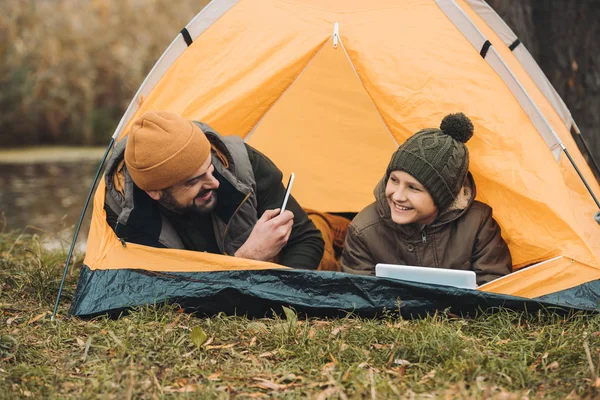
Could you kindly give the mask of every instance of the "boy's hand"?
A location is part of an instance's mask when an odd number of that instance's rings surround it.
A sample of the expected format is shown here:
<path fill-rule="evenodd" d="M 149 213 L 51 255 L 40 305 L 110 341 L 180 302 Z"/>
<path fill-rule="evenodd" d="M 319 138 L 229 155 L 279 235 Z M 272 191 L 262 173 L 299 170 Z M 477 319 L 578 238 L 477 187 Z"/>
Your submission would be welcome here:
<path fill-rule="evenodd" d="M 238 250 L 234 255 L 237 257 L 263 261 L 271 260 L 277 256 L 288 240 L 292 230 L 294 214 L 288 210 L 279 215 L 279 208 L 265 211 L 252 230 L 250 235 L 244 244 Z"/>

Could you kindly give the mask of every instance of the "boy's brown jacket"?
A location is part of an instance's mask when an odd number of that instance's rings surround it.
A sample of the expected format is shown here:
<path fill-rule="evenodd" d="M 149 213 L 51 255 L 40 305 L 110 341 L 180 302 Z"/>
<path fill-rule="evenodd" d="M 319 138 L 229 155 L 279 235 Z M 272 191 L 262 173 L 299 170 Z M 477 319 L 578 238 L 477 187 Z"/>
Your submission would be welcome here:
<path fill-rule="evenodd" d="M 385 194 L 386 179 L 382 179 L 374 190 L 376 201 L 368 206 L 357 215 L 349 226 L 341 261 L 342 272 L 369 275 L 374 275 L 376 263 L 384 263 L 467 270 L 473 270 L 477 276 L 477 284 L 481 285 L 511 272 L 512 264 L 509 250 L 501 235 L 500 227 L 492 217 L 492 209 L 487 205 L 475 200 L 475 184 L 469 172 L 466 184 L 453 204 L 429 225 L 414 224 L 400 225 L 393 222 Z"/>

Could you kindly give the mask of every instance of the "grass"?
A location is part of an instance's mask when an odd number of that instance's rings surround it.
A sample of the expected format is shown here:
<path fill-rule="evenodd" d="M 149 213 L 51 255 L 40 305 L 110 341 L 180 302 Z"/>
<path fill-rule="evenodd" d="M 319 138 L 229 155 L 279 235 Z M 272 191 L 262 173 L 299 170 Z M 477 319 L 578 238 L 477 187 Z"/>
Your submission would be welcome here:
<path fill-rule="evenodd" d="M 292 309 L 284 310 L 287 316 L 251 320 L 242 316 L 219 315 L 201 318 L 183 312 L 175 305 L 151 306 L 140 308 L 117 320 L 98 318 L 88 321 L 65 317 L 74 292 L 81 255 L 75 257 L 75 267 L 69 274 L 57 321 L 51 322 L 49 313 L 52 309 L 66 256 L 64 252 L 45 252 L 37 235 L 4 233 L 0 237 L 0 392 L 6 398 L 169 398 L 175 395 L 184 398 L 337 398 L 341 399 L 402 398 L 594 398 L 598 396 L 600 356 L 600 316 L 571 315 L 567 317 L 539 314 L 531 315 L 504 310 L 470 319 L 460 319 L 443 312 L 418 320 L 403 320 L 391 314 L 379 319 L 367 319 L 354 316 L 338 319 L 299 319 Z"/>

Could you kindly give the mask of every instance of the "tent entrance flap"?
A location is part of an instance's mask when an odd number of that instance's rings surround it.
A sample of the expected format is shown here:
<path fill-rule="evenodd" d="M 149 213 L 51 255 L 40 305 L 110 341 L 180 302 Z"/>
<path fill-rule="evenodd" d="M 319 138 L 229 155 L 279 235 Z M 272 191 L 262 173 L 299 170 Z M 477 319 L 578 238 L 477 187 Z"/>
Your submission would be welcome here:
<path fill-rule="evenodd" d="M 247 142 L 268 156 L 287 176 L 292 172 L 296 173 L 293 195 L 304 207 L 335 212 L 359 211 L 373 201 L 372 190 L 380 179 L 397 144 L 381 118 L 371 98 L 360 81 L 342 45 L 334 47 L 331 39 L 317 54 L 303 72 L 266 114 Z"/>

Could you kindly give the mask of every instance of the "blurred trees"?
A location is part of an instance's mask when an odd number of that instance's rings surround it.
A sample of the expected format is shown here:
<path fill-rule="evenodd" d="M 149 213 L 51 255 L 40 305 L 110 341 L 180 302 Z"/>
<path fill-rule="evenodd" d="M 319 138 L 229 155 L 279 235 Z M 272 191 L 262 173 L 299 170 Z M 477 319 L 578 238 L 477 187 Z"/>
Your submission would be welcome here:
<path fill-rule="evenodd" d="M 0 2 L 0 147 L 46 144 L 105 145 L 139 86 L 158 58 L 177 34 L 206 4 L 208 0 L 183 0 L 176 3 L 166 0 L 5 0 Z"/>
<path fill-rule="evenodd" d="M 105 144 L 143 79 L 160 55 L 183 26 L 204 7 L 208 0 L 181 0 L 174 6 L 170 0 L 0 0 L 0 121 L 0 147 L 40 144 Z M 487 0 L 514 31 L 540 65 L 571 111 L 595 159 L 600 163 L 600 53 L 597 39 L 600 35 L 600 0 Z"/>

